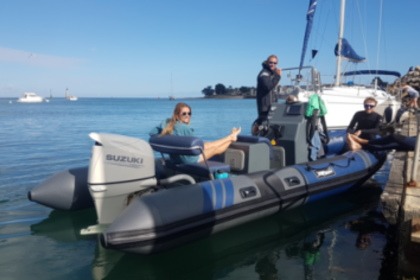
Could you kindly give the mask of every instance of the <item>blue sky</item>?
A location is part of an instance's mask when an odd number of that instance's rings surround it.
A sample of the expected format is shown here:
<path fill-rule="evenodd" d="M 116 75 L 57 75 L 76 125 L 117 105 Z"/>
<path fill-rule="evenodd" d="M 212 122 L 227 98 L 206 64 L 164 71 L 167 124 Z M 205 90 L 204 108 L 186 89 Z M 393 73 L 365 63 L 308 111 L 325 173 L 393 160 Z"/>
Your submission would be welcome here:
<path fill-rule="evenodd" d="M 0 97 L 18 97 L 25 91 L 34 91 L 43 96 L 63 96 L 67 86 L 70 93 L 82 97 L 167 97 L 172 93 L 177 97 L 200 97 L 202 88 L 220 83 L 232 87 L 255 86 L 256 76 L 261 68 L 261 62 L 270 54 L 278 54 L 280 67 L 298 66 L 306 22 L 307 0 L 120 0 L 4 0 L 0 8 Z M 418 17 L 420 0 L 347 0 L 347 16 L 345 28 L 345 36 L 360 55 L 368 58 L 367 62 L 357 68 L 380 68 L 399 71 L 404 75 L 410 66 L 420 64 L 418 50 L 420 39 L 417 35 L 420 25 Z M 307 53 L 305 64 L 312 64 L 320 70 L 325 83 L 335 72 L 335 60 L 333 50 L 338 34 L 339 0 L 319 0 L 308 50 L 315 48 L 320 51 L 313 60 Z M 379 18 L 382 18 L 381 31 L 378 37 Z M 382 17 L 378 10 L 382 4 Z"/>

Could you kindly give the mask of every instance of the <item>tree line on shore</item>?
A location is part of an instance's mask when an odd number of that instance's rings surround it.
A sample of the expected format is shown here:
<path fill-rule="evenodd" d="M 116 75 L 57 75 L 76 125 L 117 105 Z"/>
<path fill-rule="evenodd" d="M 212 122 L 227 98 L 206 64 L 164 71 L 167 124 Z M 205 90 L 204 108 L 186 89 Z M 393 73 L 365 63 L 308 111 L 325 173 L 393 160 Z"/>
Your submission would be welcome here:
<path fill-rule="evenodd" d="M 254 87 L 250 87 L 242 86 L 238 88 L 234 88 L 231 86 L 227 87 L 223 84 L 222 83 L 217 83 L 213 89 L 212 86 L 208 86 L 201 91 L 204 96 L 207 97 L 228 96 L 238 96 L 251 97 L 255 97 L 256 95 L 256 88 Z"/>

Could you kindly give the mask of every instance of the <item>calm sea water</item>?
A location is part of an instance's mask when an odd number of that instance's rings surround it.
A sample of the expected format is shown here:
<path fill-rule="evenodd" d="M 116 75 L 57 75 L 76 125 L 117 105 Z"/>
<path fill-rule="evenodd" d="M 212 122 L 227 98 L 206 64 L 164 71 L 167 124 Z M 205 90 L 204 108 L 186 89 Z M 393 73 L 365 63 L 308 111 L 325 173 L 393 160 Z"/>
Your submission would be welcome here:
<path fill-rule="evenodd" d="M 106 250 L 101 247 L 96 236 L 79 236 L 80 229 L 97 222 L 94 210 L 71 212 L 55 211 L 28 201 L 26 195 L 29 190 L 58 171 L 88 164 L 92 142 L 87 135 L 91 132 L 105 132 L 122 134 L 146 139 L 149 131 L 154 125 L 170 115 L 176 102 L 165 99 L 99 99 L 81 98 L 76 103 L 54 98 L 50 103 L 36 104 L 20 104 L 0 98 L 0 153 L 2 157 L 0 164 L 0 279 L 342 279 L 377 279 L 387 274 L 386 255 L 388 226 L 378 214 L 378 185 L 384 184 L 387 178 L 387 167 L 378 172 L 372 185 L 364 190 L 338 198 L 334 198 L 244 225 L 173 250 L 152 256 L 141 256 Z M 251 124 L 256 116 L 255 100 L 220 100 L 186 99 L 193 109 L 192 124 L 197 134 L 205 139 L 215 139 L 228 133 L 232 127 L 241 126 L 244 134 L 249 134 Z M 364 248 L 357 246 L 358 240 L 366 240 Z"/>

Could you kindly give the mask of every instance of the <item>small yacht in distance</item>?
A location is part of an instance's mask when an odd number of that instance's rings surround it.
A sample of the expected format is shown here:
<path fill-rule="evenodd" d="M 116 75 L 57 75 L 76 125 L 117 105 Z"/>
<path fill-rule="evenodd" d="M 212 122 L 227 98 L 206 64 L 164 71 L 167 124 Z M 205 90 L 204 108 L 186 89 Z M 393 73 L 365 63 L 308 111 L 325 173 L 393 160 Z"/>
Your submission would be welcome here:
<path fill-rule="evenodd" d="M 17 102 L 22 103 L 40 103 L 44 101 L 44 99 L 40 96 L 33 92 L 25 92 L 17 101 Z"/>
<path fill-rule="evenodd" d="M 78 97 L 73 95 L 68 95 L 68 88 L 66 88 L 65 92 L 65 96 L 66 100 L 73 101 L 77 101 L 78 99 Z"/>

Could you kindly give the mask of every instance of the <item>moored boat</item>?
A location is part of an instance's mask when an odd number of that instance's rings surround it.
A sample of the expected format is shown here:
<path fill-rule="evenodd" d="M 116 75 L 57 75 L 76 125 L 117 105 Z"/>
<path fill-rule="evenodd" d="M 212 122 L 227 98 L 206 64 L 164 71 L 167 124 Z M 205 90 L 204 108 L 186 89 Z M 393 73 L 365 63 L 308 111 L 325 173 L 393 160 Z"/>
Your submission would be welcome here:
<path fill-rule="evenodd" d="M 39 103 L 44 102 L 44 98 L 43 98 L 35 93 L 33 92 L 25 92 L 21 97 L 17 99 L 17 102 L 22 103 Z"/>
<path fill-rule="evenodd" d="M 309 0 L 309 7 L 307 13 L 307 22 L 299 67 L 294 67 L 283 69 L 283 76 L 289 79 L 283 87 L 283 93 L 287 90 L 292 91 L 302 102 L 306 102 L 312 94 L 319 94 L 326 104 L 329 110 L 326 120 L 329 129 L 345 129 L 354 113 L 363 109 L 362 105 L 365 98 L 372 97 L 377 100 L 377 105 L 375 111 L 384 116 L 387 122 L 393 122 L 402 103 L 394 96 L 387 91 L 386 86 L 387 82 L 382 81 L 390 78 L 394 80 L 387 80 L 392 82 L 401 76 L 399 72 L 373 69 L 341 72 L 343 60 L 346 60 L 356 65 L 365 61 L 365 57 L 359 56 L 354 50 L 344 36 L 344 26 L 346 11 L 346 0 L 340 0 L 339 26 L 338 27 L 339 33 L 336 46 L 334 51 L 336 56 L 336 72 L 333 84 L 326 84 L 321 82 L 321 77 L 317 71 L 312 71 L 310 67 L 305 67 L 305 59 L 306 51 L 317 7 L 319 1 L 313 0 Z M 316 56 L 318 52 L 315 48 L 312 52 L 312 59 Z M 370 83 L 366 83 L 367 75 L 371 75 Z M 305 68 L 310 70 L 305 75 Z M 309 83 L 310 80 L 311 85 L 307 86 L 304 82 Z M 347 77 L 349 81 L 342 81 Z M 297 69 L 297 73 L 291 73 Z M 285 80 L 286 79 L 282 79 L 282 84 Z"/>
<path fill-rule="evenodd" d="M 78 99 L 78 97 L 77 96 L 68 94 L 68 88 L 66 88 L 65 93 L 65 99 L 69 101 L 77 101 Z"/>
<path fill-rule="evenodd" d="M 28 195 L 30 200 L 55 208 L 63 207 L 57 200 L 67 200 L 63 205 L 68 209 L 81 209 L 71 202 L 77 203 L 80 196 L 87 196 L 86 189 L 93 199 L 99 224 L 83 230 L 83 234 L 100 233 L 103 247 L 145 254 L 153 253 L 266 216 L 348 191 L 359 186 L 381 167 L 386 158 L 386 154 L 363 151 L 341 153 L 344 147 L 344 134 L 331 132 L 329 142 L 324 148 L 328 156 L 315 161 L 308 161 L 309 155 L 306 133 L 305 103 L 298 102 L 291 104 L 278 104 L 270 114 L 269 138 L 254 136 L 240 136 L 221 158 L 194 164 L 175 164 L 169 157 L 175 154 L 200 154 L 204 142 L 199 138 L 174 136 L 152 137 L 149 142 L 136 138 L 112 134 L 91 133 L 90 137 L 94 140 L 89 168 L 83 168 L 76 172 L 64 172 L 31 190 Z M 40 190 L 54 186 L 54 193 Z M 91 207 L 87 202 L 83 207 Z M 71 189 L 63 192 L 61 188 Z M 79 179 L 87 175 L 87 179 Z"/>

